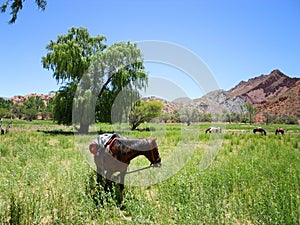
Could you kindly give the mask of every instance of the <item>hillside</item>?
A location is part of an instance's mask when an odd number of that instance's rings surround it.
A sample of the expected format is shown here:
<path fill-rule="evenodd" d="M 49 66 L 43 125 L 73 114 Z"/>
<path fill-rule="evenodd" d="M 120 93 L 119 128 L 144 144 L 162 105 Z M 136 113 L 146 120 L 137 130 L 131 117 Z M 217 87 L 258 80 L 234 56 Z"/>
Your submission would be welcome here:
<path fill-rule="evenodd" d="M 248 103 L 252 104 L 259 109 L 260 112 L 257 117 L 258 122 L 263 122 L 263 114 L 267 114 L 266 113 L 280 117 L 285 115 L 300 118 L 300 78 L 291 78 L 283 73 L 279 70 L 273 70 L 270 74 L 266 75 L 261 75 L 257 77 L 249 79 L 248 82 L 242 81 L 237 85 L 233 88 L 229 90 L 230 96 L 236 97 L 240 96 L 242 98 Z"/>
<path fill-rule="evenodd" d="M 231 96 L 231 94 L 227 91 L 223 90 L 219 89 L 221 90 L 216 90 L 208 93 L 202 97 L 194 100 L 195 104 L 199 107 L 208 112 L 212 113 L 216 113 L 221 114 L 225 109 L 227 112 L 234 113 L 241 113 L 241 106 L 244 106 L 246 103 L 242 97 L 238 96 Z"/>
<path fill-rule="evenodd" d="M 224 110 L 230 113 L 242 113 L 242 108 L 247 103 L 254 105 L 259 111 L 256 117 L 256 123 L 262 123 L 266 121 L 266 116 L 272 116 L 278 118 L 285 116 L 290 116 L 300 118 L 300 78 L 292 78 L 286 75 L 279 70 L 273 70 L 269 75 L 262 75 L 252 78 L 247 81 L 242 81 L 234 87 L 228 91 L 222 90 L 216 90 L 208 93 L 202 97 L 196 99 L 180 98 L 170 102 L 164 102 L 164 112 L 172 113 L 175 110 L 182 110 L 195 108 L 200 112 L 205 112 L 222 114 Z"/>
<path fill-rule="evenodd" d="M 25 100 L 29 99 L 31 97 L 40 97 L 41 100 L 47 105 L 50 100 L 50 99 L 54 98 L 55 94 L 28 94 L 24 96 L 15 96 L 10 99 L 14 104 L 21 104 L 21 105 L 23 104 Z"/>

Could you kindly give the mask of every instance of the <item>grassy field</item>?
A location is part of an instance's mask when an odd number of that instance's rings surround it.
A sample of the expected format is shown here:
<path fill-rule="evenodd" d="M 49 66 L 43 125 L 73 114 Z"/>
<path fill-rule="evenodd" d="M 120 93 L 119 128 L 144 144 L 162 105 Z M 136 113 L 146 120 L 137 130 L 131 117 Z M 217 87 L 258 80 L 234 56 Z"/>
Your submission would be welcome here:
<path fill-rule="evenodd" d="M 221 137 L 222 143 L 212 164 L 205 170 L 200 170 L 200 165 L 212 139 L 203 131 L 211 124 L 192 124 L 190 129 L 179 124 L 153 125 L 150 132 L 122 131 L 121 136 L 142 137 L 157 136 L 163 166 L 171 165 L 172 156 L 183 146 L 190 144 L 193 148 L 191 157 L 178 172 L 156 184 L 144 187 L 125 186 L 123 205 L 119 205 L 113 196 L 96 186 L 96 175 L 83 156 L 76 148 L 76 138 L 71 134 L 72 128 L 53 124 L 45 121 L 14 121 L 10 133 L 0 136 L 0 224 L 190 224 L 300 224 L 300 127 L 295 125 L 284 125 L 287 134 L 283 137 L 275 135 L 275 125 L 264 126 L 268 132 L 266 136 L 251 133 L 255 125 L 233 124 L 226 124 L 226 130 Z M 138 166 L 149 165 L 146 159 L 140 157 L 133 160 L 132 164 Z M 96 129 L 111 132 L 116 129 L 106 124 L 99 124 Z M 92 135 L 88 138 L 96 137 Z"/>

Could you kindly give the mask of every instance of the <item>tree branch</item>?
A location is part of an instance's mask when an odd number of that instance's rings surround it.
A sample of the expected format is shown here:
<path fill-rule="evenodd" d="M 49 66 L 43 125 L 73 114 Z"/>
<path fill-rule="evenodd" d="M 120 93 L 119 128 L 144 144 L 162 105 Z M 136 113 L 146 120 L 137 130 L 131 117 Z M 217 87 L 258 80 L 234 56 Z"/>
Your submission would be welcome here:
<path fill-rule="evenodd" d="M 104 84 L 101 89 L 98 95 L 98 97 L 102 97 L 101 96 L 104 91 L 106 87 L 111 81 L 113 77 L 115 74 L 114 74 L 110 76 Z"/>

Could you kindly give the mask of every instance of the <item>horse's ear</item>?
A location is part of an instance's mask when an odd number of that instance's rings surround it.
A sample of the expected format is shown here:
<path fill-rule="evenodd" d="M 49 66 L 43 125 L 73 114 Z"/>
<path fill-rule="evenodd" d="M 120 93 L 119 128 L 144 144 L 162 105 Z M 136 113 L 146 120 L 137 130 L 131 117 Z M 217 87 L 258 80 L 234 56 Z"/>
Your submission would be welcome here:
<path fill-rule="evenodd" d="M 157 139 L 157 137 L 152 137 L 151 139 L 154 141 L 158 140 Z"/>

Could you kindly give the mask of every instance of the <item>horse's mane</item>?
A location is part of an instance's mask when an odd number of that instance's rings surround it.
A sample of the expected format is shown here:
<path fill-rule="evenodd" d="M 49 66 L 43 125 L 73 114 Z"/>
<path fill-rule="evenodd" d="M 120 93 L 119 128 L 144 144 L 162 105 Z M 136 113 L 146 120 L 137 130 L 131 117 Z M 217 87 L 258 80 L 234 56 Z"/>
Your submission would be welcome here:
<path fill-rule="evenodd" d="M 125 147 L 128 147 L 132 149 L 133 150 L 144 151 L 148 151 L 153 149 L 157 147 L 156 139 L 152 138 L 116 138 L 116 142 L 117 141 L 122 145 Z"/>

